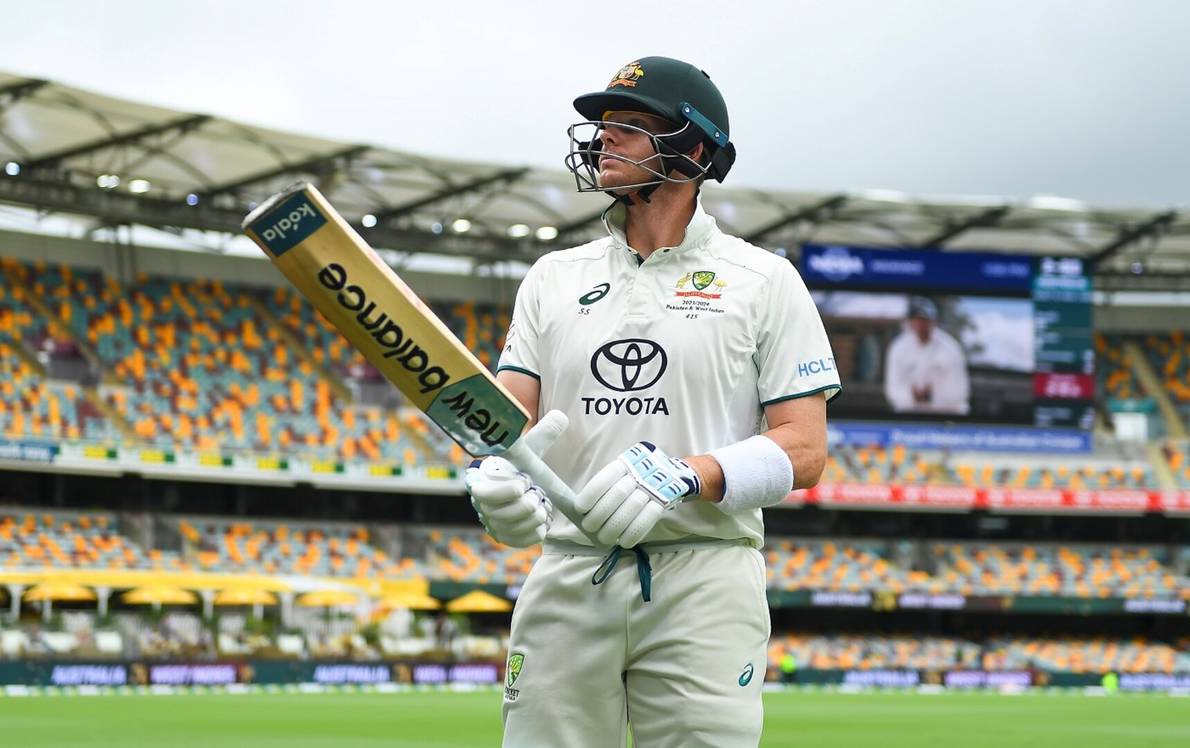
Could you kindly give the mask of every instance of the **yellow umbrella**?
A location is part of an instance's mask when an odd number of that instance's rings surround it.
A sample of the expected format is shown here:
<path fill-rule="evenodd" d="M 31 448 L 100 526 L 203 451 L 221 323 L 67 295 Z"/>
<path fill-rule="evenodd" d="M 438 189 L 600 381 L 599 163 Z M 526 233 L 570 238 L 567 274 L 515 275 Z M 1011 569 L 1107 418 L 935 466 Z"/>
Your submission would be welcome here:
<path fill-rule="evenodd" d="M 446 608 L 448 612 L 460 612 L 464 613 L 483 612 L 509 612 L 512 608 L 512 604 L 506 600 L 481 590 L 475 590 L 447 603 Z"/>
<path fill-rule="evenodd" d="M 93 590 L 78 584 L 66 582 L 46 582 L 33 587 L 26 592 L 24 597 L 26 601 L 93 601 L 98 598 Z"/>
<path fill-rule="evenodd" d="M 179 588 L 164 586 L 147 586 L 137 588 L 123 594 L 120 598 L 125 602 L 131 604 L 140 604 L 161 605 L 166 604 L 189 605 L 198 603 L 198 596 L 193 592 Z"/>
<path fill-rule="evenodd" d="M 378 603 L 379 607 L 415 610 L 436 610 L 441 608 L 441 603 L 436 599 L 427 595 L 412 593 L 394 593 L 381 598 Z"/>
<path fill-rule="evenodd" d="M 213 605 L 224 606 L 265 605 L 275 605 L 277 601 L 276 596 L 265 590 L 245 588 L 233 589 L 222 590 L 213 599 Z"/>
<path fill-rule="evenodd" d="M 356 593 L 345 590 L 328 589 L 315 591 L 304 594 L 297 598 L 297 604 L 304 607 L 327 607 L 350 606 L 359 603 L 360 596 Z"/>

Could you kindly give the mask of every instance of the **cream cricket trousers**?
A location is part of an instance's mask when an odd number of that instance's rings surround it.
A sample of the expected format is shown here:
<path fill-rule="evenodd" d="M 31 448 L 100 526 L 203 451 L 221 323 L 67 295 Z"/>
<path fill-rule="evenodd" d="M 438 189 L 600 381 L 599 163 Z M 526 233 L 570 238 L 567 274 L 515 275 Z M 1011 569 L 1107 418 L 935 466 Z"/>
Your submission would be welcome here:
<path fill-rule="evenodd" d="M 761 695 L 766 669 L 770 625 L 763 555 L 741 541 L 706 541 L 646 545 L 647 564 L 633 551 L 624 551 L 604 581 L 596 585 L 591 582 L 604 554 L 578 546 L 548 541 L 544 552 L 527 577 L 513 614 L 503 709 L 504 748 L 623 748 L 630 724 L 635 748 L 753 748 L 759 744 L 763 720 Z M 649 589 L 651 600 L 642 600 L 642 584 Z"/>

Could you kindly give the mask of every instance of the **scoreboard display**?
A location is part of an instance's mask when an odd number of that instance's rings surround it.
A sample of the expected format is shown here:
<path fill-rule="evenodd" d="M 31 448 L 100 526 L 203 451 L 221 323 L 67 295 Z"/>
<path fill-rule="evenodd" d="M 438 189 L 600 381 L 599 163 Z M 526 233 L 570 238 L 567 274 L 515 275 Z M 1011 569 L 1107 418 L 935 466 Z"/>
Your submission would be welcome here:
<path fill-rule="evenodd" d="M 1032 256 L 986 252 L 881 249 L 845 246 L 805 245 L 799 268 L 826 324 L 843 384 L 843 395 L 832 406 L 832 417 L 862 419 L 1027 425 L 1048 428 L 1089 430 L 1092 426 L 1095 383 L 1092 319 L 1092 282 L 1082 258 Z"/>
<path fill-rule="evenodd" d="M 1035 419 L 1037 426 L 1061 426 L 1080 425 L 1082 421 L 1094 418 L 1087 410 L 1095 392 L 1094 350 L 1092 328 L 1092 279 L 1085 273 L 1083 260 L 1076 258 L 1056 258 L 1044 257 L 1037 259 L 1032 292 L 1035 327 L 1035 356 L 1034 393 L 1037 400 Z"/>

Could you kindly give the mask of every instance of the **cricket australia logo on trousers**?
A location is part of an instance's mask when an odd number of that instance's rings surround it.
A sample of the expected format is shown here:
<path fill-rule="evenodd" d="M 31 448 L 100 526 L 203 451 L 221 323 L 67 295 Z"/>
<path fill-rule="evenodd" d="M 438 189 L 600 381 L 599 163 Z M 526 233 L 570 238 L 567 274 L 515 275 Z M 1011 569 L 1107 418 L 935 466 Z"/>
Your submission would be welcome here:
<path fill-rule="evenodd" d="M 591 357 L 590 368 L 594 379 L 605 388 L 620 393 L 636 392 L 649 389 L 658 383 L 665 373 L 668 365 L 668 356 L 660 344 L 644 338 L 627 338 L 609 342 L 597 349 Z M 670 414 L 664 397 L 582 397 L 585 414 L 605 415 L 625 413 L 629 415 Z"/>
<path fill-rule="evenodd" d="M 519 676 L 522 670 L 525 658 L 523 654 L 519 653 L 511 653 L 508 658 L 506 672 L 506 677 L 505 698 L 510 701 L 515 701 L 519 696 L 519 690 L 512 688 Z"/>

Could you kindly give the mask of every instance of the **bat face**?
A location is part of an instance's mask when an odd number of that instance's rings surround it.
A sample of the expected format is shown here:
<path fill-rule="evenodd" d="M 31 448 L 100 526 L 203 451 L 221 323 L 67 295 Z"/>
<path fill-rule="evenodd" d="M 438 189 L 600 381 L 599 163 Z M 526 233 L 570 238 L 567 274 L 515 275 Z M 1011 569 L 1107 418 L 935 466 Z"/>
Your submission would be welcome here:
<path fill-rule="evenodd" d="M 277 267 L 364 356 L 415 405 L 472 455 L 500 454 L 509 448 L 520 436 L 529 416 L 525 410 L 397 275 L 378 256 L 312 185 L 300 184 L 267 200 L 244 220 L 244 231 L 263 249 Z"/>

